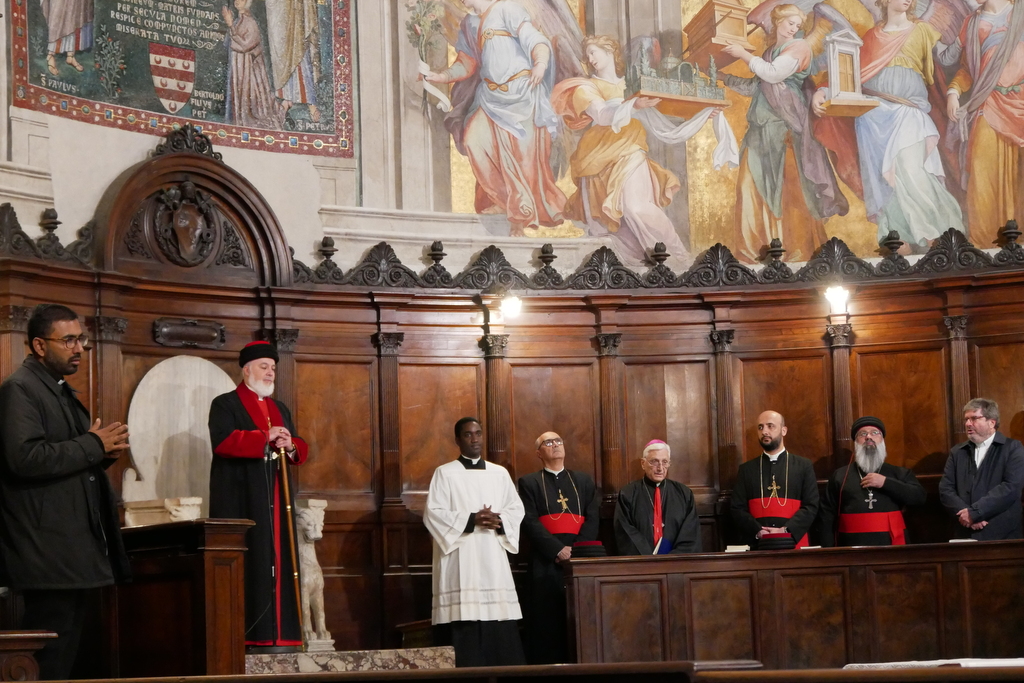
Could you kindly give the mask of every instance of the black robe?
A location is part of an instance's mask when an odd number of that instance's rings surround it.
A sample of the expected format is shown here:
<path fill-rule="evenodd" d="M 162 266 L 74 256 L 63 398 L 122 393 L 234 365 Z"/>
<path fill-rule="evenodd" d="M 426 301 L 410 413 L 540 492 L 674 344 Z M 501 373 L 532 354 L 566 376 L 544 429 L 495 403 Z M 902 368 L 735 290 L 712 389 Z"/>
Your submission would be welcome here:
<path fill-rule="evenodd" d="M 302 646 L 302 635 L 300 631 L 287 524 L 279 461 L 264 458 L 267 441 L 266 419 L 258 411 L 255 418 L 242 399 L 256 407 L 256 395 L 243 384 L 237 390 L 216 397 L 211 405 L 209 425 L 214 452 L 210 480 L 210 518 L 250 519 L 256 524 L 246 533 L 245 582 L 246 646 Z M 290 413 L 285 405 L 268 398 L 271 414 L 275 426 L 284 426 L 292 433 L 296 452 L 293 464 L 304 463 L 308 450 L 306 444 L 295 435 Z M 294 512 L 294 479 L 289 475 L 289 487 Z"/>
<path fill-rule="evenodd" d="M 840 468 L 833 473 L 828 482 L 821 503 L 820 521 L 822 532 L 821 545 L 826 547 L 839 546 L 884 546 L 893 544 L 893 532 L 902 540 L 905 527 L 901 512 L 906 506 L 921 505 L 926 501 L 927 493 L 911 470 L 884 462 L 879 471 L 886 479 L 881 489 L 872 488 L 869 502 L 868 491 L 861 487 L 860 482 L 864 475 L 856 464 Z M 891 531 L 855 533 L 840 532 L 840 518 L 847 515 L 859 515 L 865 513 L 882 513 L 891 516 Z"/>
<path fill-rule="evenodd" d="M 568 661 L 566 596 L 563 569 L 555 560 L 558 553 L 566 546 L 570 547 L 577 541 L 593 541 L 597 539 L 599 523 L 600 499 L 593 479 L 585 473 L 564 469 L 556 475 L 544 470 L 526 475 L 519 480 L 518 489 L 525 508 L 522 531 L 529 540 L 532 553 L 530 567 L 531 589 L 531 608 L 527 622 L 527 641 L 529 664 L 563 663 Z M 555 515 L 560 522 L 583 518 L 579 533 L 552 533 L 541 523 L 540 516 Z M 565 496 L 568 512 L 564 512 L 558 498 Z"/>
<path fill-rule="evenodd" d="M 614 529 L 618 553 L 622 555 L 651 555 L 654 550 L 654 539 L 653 528 L 654 512 L 653 503 L 655 484 L 646 477 L 626 485 L 619 493 L 614 519 Z M 692 490 L 680 483 L 667 479 L 661 481 L 663 518 L 663 542 L 672 542 L 670 554 L 697 553 L 701 552 L 700 526 Z"/>
<path fill-rule="evenodd" d="M 740 465 L 732 495 L 731 513 L 741 535 L 742 542 L 756 548 L 757 543 L 756 534 L 764 527 L 786 527 L 798 545 L 808 532 L 815 520 L 819 507 L 819 496 L 817 482 L 811 461 L 784 450 L 774 463 L 763 452 L 759 457 Z M 789 517 L 772 514 L 775 501 L 766 509 L 757 500 L 768 500 L 771 496 L 770 488 L 774 475 L 778 488 L 777 496 L 786 503 L 781 511 L 788 514 L 790 509 L 794 512 Z M 750 510 L 750 501 L 754 501 L 757 518 Z"/>

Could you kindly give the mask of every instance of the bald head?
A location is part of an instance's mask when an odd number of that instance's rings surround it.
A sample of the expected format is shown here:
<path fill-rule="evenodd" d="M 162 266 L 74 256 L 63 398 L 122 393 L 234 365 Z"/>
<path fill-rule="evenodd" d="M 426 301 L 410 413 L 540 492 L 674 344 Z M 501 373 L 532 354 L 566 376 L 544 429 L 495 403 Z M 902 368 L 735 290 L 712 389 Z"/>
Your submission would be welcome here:
<path fill-rule="evenodd" d="M 778 412 L 769 410 L 763 412 L 758 416 L 757 433 L 760 444 L 765 453 L 772 455 L 784 449 L 784 438 L 787 432 L 783 416 Z"/>
<path fill-rule="evenodd" d="M 536 440 L 537 455 L 544 467 L 556 472 L 561 470 L 564 466 L 565 451 L 562 439 L 558 434 L 552 431 L 548 431 L 541 434 Z"/>

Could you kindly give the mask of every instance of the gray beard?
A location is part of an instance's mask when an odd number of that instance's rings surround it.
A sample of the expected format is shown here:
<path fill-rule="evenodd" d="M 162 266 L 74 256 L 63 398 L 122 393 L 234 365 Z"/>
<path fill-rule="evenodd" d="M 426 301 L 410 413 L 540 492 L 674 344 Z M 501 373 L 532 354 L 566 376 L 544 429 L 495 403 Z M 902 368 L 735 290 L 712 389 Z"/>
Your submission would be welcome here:
<path fill-rule="evenodd" d="M 866 473 L 878 472 L 886 458 L 886 449 L 884 441 L 876 447 L 872 445 L 855 444 L 855 461 L 862 471 Z"/>
<path fill-rule="evenodd" d="M 266 398 L 272 395 L 275 387 L 273 382 L 268 385 L 263 382 L 250 382 L 246 380 L 246 385 L 261 398 Z"/>

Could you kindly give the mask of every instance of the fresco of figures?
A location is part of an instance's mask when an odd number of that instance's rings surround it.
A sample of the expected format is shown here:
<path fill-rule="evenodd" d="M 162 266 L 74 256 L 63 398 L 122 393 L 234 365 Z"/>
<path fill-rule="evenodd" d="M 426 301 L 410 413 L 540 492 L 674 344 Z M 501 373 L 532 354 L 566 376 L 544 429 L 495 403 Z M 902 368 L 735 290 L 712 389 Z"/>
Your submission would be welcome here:
<path fill-rule="evenodd" d="M 891 230 L 899 232 L 905 253 L 921 253 L 949 227 L 965 230 L 977 247 L 995 247 L 999 228 L 1024 208 L 1024 2 L 959 0 L 769 0 L 749 7 L 713 0 L 681 17 L 687 29 L 682 56 L 663 48 L 657 36 L 585 35 L 581 4 L 561 0 L 407 0 L 409 36 L 420 50 L 423 97 L 444 112 L 441 123 L 450 135 L 454 163 L 464 159 L 472 173 L 472 210 L 480 216 L 505 219 L 510 236 L 605 235 L 623 259 L 642 264 L 659 241 L 675 256 L 685 258 L 720 240 L 748 263 L 760 260 L 772 238 L 781 238 L 789 261 L 805 261 L 828 237 L 840 236 L 862 256 L 871 256 Z M 738 12 L 745 29 L 725 36 L 723 13 Z"/>
<path fill-rule="evenodd" d="M 16 3 L 12 17 L 15 51 L 22 57 L 13 65 L 15 105 L 112 127 L 160 135 L 189 121 L 200 127 L 220 145 L 315 155 L 352 156 L 350 73 L 349 13 L 344 2 L 336 6 L 314 0 L 233 0 L 46 0 Z"/>

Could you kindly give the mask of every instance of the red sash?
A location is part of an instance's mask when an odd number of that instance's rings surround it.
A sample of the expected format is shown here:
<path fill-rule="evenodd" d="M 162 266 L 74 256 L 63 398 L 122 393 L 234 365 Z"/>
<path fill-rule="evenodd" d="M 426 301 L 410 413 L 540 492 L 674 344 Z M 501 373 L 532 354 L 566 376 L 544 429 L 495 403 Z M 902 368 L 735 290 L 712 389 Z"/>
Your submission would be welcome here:
<path fill-rule="evenodd" d="M 892 540 L 892 545 L 905 545 L 905 538 L 904 531 L 906 527 L 902 514 L 899 510 L 890 512 L 846 513 L 840 514 L 838 528 L 839 533 L 889 533 Z"/>
<path fill-rule="evenodd" d="M 557 515 L 548 515 L 540 516 L 539 520 L 549 533 L 556 534 L 579 534 L 581 528 L 584 521 L 584 517 L 580 515 L 574 515 L 564 512 Z"/>
<path fill-rule="evenodd" d="M 748 503 L 748 510 L 755 519 L 759 521 L 766 518 L 776 518 L 791 519 L 801 507 L 801 501 L 794 499 L 783 499 L 772 497 L 768 498 L 750 499 Z M 806 547 L 809 543 L 806 534 L 796 542 L 796 548 Z"/>

